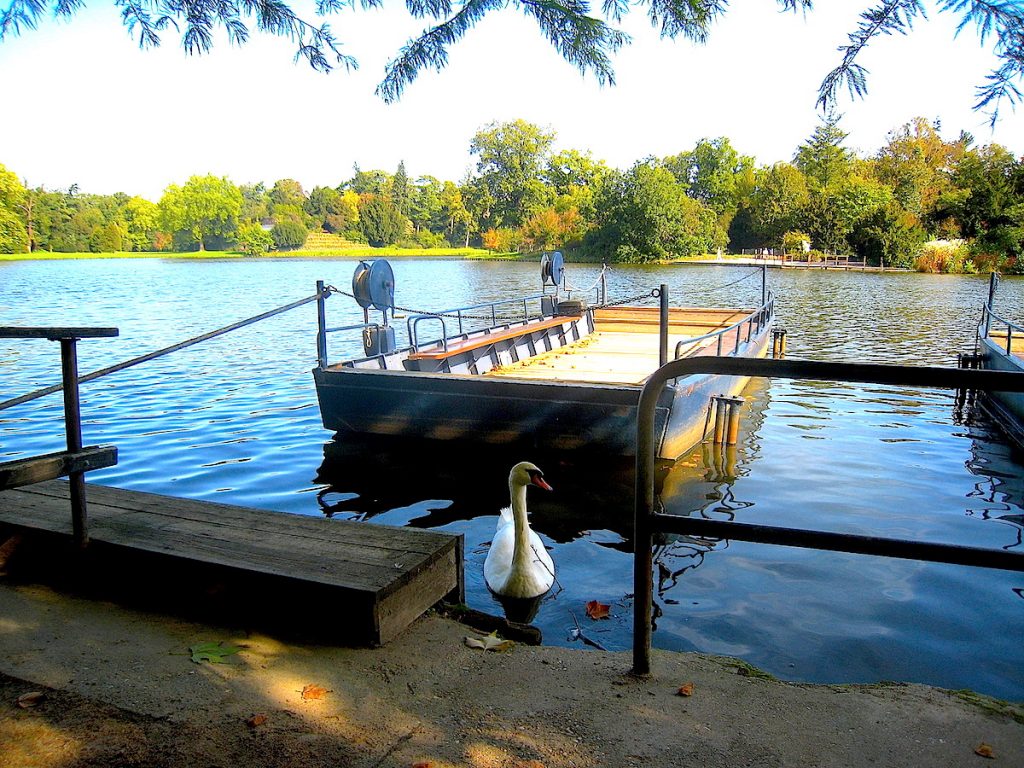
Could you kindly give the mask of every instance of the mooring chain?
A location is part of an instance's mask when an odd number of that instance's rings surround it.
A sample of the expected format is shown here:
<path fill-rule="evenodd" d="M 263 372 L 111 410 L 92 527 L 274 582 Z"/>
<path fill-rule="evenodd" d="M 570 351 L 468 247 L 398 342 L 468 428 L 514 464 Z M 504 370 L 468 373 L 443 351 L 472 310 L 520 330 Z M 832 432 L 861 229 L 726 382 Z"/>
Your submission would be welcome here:
<path fill-rule="evenodd" d="M 644 293 L 597 305 L 598 307 L 603 308 L 619 306 L 660 297 L 660 290 L 656 288 Z"/>
<path fill-rule="evenodd" d="M 761 273 L 760 268 L 757 268 L 737 279 L 724 284 L 704 289 L 705 292 L 720 290 L 736 284 L 756 275 Z"/>
<path fill-rule="evenodd" d="M 414 315 L 420 315 L 456 319 L 467 319 L 489 321 L 496 319 L 490 315 L 486 316 L 428 311 L 410 308 L 398 305 L 392 305 L 391 309 L 401 312 Z M 339 289 L 330 285 L 326 285 L 325 292 L 334 293 L 358 300 L 353 294 Z"/>

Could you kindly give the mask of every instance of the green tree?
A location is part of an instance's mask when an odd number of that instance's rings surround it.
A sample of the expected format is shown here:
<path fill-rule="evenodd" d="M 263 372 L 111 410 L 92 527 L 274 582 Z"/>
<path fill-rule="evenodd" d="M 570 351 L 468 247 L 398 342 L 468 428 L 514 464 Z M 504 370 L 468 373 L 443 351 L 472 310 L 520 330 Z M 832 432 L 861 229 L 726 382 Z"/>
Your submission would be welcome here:
<path fill-rule="evenodd" d="M 637 262 L 655 261 L 710 251 L 722 244 L 717 238 L 718 229 L 714 211 L 690 197 L 669 170 L 648 162 L 637 164 L 627 172 L 614 174 L 602 187 L 597 200 L 597 226 L 586 238 L 585 246 L 588 251 L 601 258 L 618 261 Z"/>
<path fill-rule="evenodd" d="M 400 161 L 395 174 L 391 179 L 390 190 L 390 198 L 392 203 L 404 217 L 409 215 L 410 199 L 411 195 L 409 178 L 405 168 L 404 161 Z"/>
<path fill-rule="evenodd" d="M 394 244 L 405 231 L 406 220 L 391 201 L 382 196 L 369 195 L 361 202 L 359 225 L 369 244 L 375 247 L 381 247 Z"/>
<path fill-rule="evenodd" d="M 794 157 L 794 165 L 810 180 L 820 188 L 828 188 L 843 181 L 853 168 L 854 157 L 852 152 L 841 145 L 849 135 L 838 127 L 840 116 L 833 114 L 826 116 L 807 141 L 799 146 Z"/>
<path fill-rule="evenodd" d="M 269 201 L 270 213 L 275 222 L 280 222 L 287 218 L 294 218 L 305 223 L 304 207 L 307 201 L 307 197 L 300 183 L 293 179 L 281 179 L 274 183 L 267 196 Z"/>
<path fill-rule="evenodd" d="M 556 134 L 522 120 L 490 124 L 476 133 L 470 144 L 470 153 L 477 157 L 475 182 L 483 188 L 490 203 L 481 223 L 501 227 L 517 228 L 530 216 L 546 207 L 550 202 L 550 191 L 542 179 Z"/>
<path fill-rule="evenodd" d="M 147 199 L 138 196 L 130 198 L 121 211 L 124 223 L 124 237 L 125 247 L 133 251 L 147 251 L 152 249 L 154 244 L 154 238 L 159 228 L 159 207 Z"/>
<path fill-rule="evenodd" d="M 192 243 L 197 244 L 200 250 L 205 250 L 207 241 L 213 238 L 232 238 L 236 230 L 238 217 L 242 207 L 242 193 L 227 177 L 218 178 L 212 175 L 192 176 L 184 186 L 170 185 L 165 191 L 159 203 L 161 222 L 167 231 L 187 233 Z"/>
<path fill-rule="evenodd" d="M 19 215 L 18 209 L 23 205 L 27 192 L 15 174 L 7 169 L 4 165 L 0 164 L 0 253 L 21 253 L 29 250 L 30 244 L 28 233 L 24 223 Z"/>
<path fill-rule="evenodd" d="M 265 255 L 275 244 L 272 234 L 263 227 L 259 222 L 253 221 L 239 223 L 236 238 L 236 243 L 239 249 L 248 256 L 257 257 Z"/>
<path fill-rule="evenodd" d="M 448 242 L 454 245 L 459 244 L 467 247 L 473 231 L 473 217 L 467 208 L 463 200 L 462 192 L 458 186 L 450 181 L 445 181 L 439 196 L 440 214 L 443 220 L 445 234 Z"/>
<path fill-rule="evenodd" d="M 355 164 L 353 177 L 343 185 L 345 189 L 353 191 L 358 195 L 382 195 L 387 193 L 391 183 L 391 176 L 387 172 L 379 170 L 363 171 Z"/>
<path fill-rule="evenodd" d="M 806 178 L 798 168 L 788 163 L 777 163 L 769 168 L 760 169 L 756 175 L 755 189 L 752 195 L 750 211 L 754 229 L 760 239 L 759 245 L 779 245 L 783 234 L 787 231 L 801 229 L 803 211 L 811 200 Z"/>
<path fill-rule="evenodd" d="M 264 183 L 259 182 L 254 184 L 242 184 L 239 188 L 242 195 L 243 202 L 239 217 L 240 221 L 262 221 L 270 217 L 270 203 Z"/>
<path fill-rule="evenodd" d="M 297 219 L 289 217 L 275 224 L 269 233 L 276 249 L 283 250 L 301 248 L 305 243 L 309 233 L 304 224 Z M 250 237 L 255 237 L 255 231 L 249 230 Z"/>

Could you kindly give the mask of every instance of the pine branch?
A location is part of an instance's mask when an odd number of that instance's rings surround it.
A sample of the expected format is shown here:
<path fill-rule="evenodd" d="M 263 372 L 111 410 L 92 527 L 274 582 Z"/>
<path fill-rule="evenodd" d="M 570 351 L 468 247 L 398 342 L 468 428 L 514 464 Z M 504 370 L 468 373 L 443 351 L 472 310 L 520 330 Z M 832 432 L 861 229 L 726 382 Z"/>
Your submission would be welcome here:
<path fill-rule="evenodd" d="M 844 53 L 841 63 L 825 77 L 820 87 L 817 106 L 824 110 L 833 108 L 837 100 L 836 93 L 844 84 L 852 97 L 863 97 L 866 93 L 866 69 L 856 62 L 856 58 L 871 41 L 880 34 L 890 35 L 896 33 L 906 35 L 910 30 L 916 17 L 928 18 L 920 0 L 885 0 L 881 4 L 863 12 L 857 29 L 849 35 L 850 44 L 837 48 Z"/>

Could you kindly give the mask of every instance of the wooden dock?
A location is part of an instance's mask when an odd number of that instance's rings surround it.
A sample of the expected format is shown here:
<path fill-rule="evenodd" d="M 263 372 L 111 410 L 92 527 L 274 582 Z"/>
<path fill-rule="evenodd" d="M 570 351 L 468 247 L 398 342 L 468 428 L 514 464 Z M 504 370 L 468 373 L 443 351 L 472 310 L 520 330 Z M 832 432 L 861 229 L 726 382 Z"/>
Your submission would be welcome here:
<path fill-rule="evenodd" d="M 277 594 L 286 602 L 318 604 L 317 622 L 337 624 L 337 637 L 347 642 L 382 644 L 394 637 L 419 616 L 446 596 L 461 602 L 464 594 L 462 536 L 414 529 L 302 516 L 153 494 L 88 484 L 90 552 L 151 557 L 161 579 L 174 579 L 174 569 L 198 564 L 246 581 L 265 595 Z M 55 480 L 0 492 L 0 528 L 70 540 L 72 533 L 68 482 Z M 259 596 L 252 604 L 261 605 Z"/>

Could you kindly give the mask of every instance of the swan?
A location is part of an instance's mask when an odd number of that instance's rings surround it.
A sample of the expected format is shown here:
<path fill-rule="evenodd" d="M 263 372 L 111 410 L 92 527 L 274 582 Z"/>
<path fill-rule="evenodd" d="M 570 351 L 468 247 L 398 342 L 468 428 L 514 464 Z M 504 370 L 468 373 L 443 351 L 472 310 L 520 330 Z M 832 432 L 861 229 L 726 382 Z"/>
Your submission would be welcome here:
<path fill-rule="evenodd" d="M 539 536 L 529 526 L 527 515 L 526 490 L 529 484 L 550 491 L 554 489 L 545 481 L 542 471 L 531 462 L 520 462 L 513 467 L 509 476 L 510 506 L 501 510 L 496 531 L 484 563 L 484 576 L 488 587 L 498 595 L 517 598 L 530 598 L 540 596 L 550 589 L 554 580 L 554 565 Z"/>

